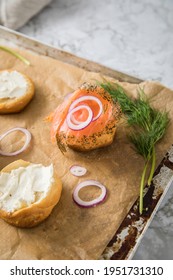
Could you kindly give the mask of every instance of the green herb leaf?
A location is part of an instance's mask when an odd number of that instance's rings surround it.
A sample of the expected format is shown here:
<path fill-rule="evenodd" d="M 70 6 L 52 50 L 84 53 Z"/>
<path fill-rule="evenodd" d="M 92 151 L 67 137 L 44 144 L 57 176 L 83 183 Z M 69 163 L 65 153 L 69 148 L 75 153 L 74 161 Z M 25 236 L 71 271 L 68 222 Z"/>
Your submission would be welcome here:
<path fill-rule="evenodd" d="M 127 122 L 132 129 L 132 131 L 129 136 L 130 141 L 134 146 L 137 153 L 144 157 L 145 163 L 141 179 L 140 190 L 140 200 L 139 211 L 141 215 L 143 211 L 143 193 L 146 176 L 148 165 L 151 161 L 151 166 L 149 175 L 148 180 L 148 185 L 150 185 L 152 180 L 155 168 L 156 157 L 155 150 L 155 146 L 158 141 L 163 137 L 165 133 L 169 123 L 169 117 L 167 112 L 161 112 L 152 107 L 144 91 L 140 87 L 139 89 L 137 98 L 135 99 L 130 98 L 125 92 L 123 88 L 116 84 L 107 82 L 105 83 L 101 83 L 100 86 L 104 89 L 111 95 L 114 100 L 120 104 L 121 109 L 124 114 L 126 118 Z"/>

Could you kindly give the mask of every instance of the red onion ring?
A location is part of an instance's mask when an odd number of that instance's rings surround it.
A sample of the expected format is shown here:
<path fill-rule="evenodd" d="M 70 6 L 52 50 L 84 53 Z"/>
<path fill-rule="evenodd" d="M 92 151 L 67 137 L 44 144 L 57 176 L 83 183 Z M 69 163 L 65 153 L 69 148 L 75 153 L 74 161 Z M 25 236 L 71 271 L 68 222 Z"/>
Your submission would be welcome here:
<path fill-rule="evenodd" d="M 69 111 L 70 111 L 75 108 L 75 107 L 78 103 L 84 101 L 91 100 L 95 101 L 98 104 L 100 109 L 99 110 L 98 114 L 91 120 L 94 121 L 99 118 L 101 114 L 103 111 L 103 107 L 102 103 L 97 97 L 93 96 L 82 96 L 78 98 L 73 102 L 72 103 L 69 109 Z"/>
<path fill-rule="evenodd" d="M 21 153 L 26 149 L 29 144 L 31 140 L 31 134 L 28 130 L 24 128 L 17 127 L 15 128 L 10 129 L 4 133 L 0 135 L 0 141 L 1 143 L 2 139 L 12 132 L 15 131 L 20 131 L 24 133 L 26 137 L 25 143 L 24 144 L 22 148 L 17 151 L 11 153 L 5 152 L 4 153 L 1 149 L 0 151 L 0 155 L 7 156 L 13 156 L 17 155 Z"/>
<path fill-rule="evenodd" d="M 81 130 L 88 126 L 91 122 L 93 118 L 93 113 L 89 106 L 85 105 L 81 105 L 79 106 L 78 106 L 71 110 L 68 114 L 66 118 L 67 124 L 70 129 L 75 130 Z M 86 109 L 88 112 L 88 116 L 87 120 L 86 120 L 83 122 L 77 123 L 73 123 L 71 117 L 72 119 L 72 115 L 77 111 L 81 110 L 82 109 Z"/>
<path fill-rule="evenodd" d="M 98 204 L 99 204 L 105 200 L 107 194 L 107 190 L 105 186 L 99 182 L 94 180 L 87 180 L 78 184 L 74 190 L 73 195 L 73 199 L 76 204 L 82 207 L 87 208 L 95 206 Z M 100 188 L 102 192 L 100 196 L 95 199 L 94 199 L 90 201 L 83 201 L 79 196 L 79 192 L 82 188 L 93 185 L 96 186 Z"/>
<path fill-rule="evenodd" d="M 86 168 L 78 165 L 74 165 L 70 167 L 70 170 L 71 174 L 78 177 L 83 176 L 86 174 L 87 170 Z"/>

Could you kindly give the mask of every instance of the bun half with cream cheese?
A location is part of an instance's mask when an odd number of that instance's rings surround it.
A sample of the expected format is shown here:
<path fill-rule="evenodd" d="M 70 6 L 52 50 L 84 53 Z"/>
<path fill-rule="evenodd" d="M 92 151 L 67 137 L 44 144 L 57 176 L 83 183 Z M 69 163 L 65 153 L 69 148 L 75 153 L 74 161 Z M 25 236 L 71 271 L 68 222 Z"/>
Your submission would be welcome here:
<path fill-rule="evenodd" d="M 22 73 L 18 71 L 12 70 L 2 70 L 4 71 L 0 71 L 0 114 L 16 113 L 19 112 L 24 109 L 25 106 L 30 102 L 34 95 L 34 85 L 32 81 L 29 77 Z"/>
<path fill-rule="evenodd" d="M 60 198 L 62 189 L 62 185 L 61 181 L 55 173 L 54 169 L 52 165 L 46 167 L 40 164 L 35 164 L 21 160 L 17 160 L 7 166 L 1 170 L 0 175 L 0 218 L 13 225 L 17 227 L 24 227 L 28 228 L 33 227 L 40 223 L 48 217 L 54 207 L 58 202 Z"/>

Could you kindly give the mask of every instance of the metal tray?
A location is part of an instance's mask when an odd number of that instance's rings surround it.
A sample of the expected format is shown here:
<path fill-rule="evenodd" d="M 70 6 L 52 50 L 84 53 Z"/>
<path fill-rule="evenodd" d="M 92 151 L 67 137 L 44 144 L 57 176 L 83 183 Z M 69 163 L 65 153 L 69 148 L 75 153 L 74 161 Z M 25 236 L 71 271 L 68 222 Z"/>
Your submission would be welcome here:
<path fill-rule="evenodd" d="M 133 256 L 144 234 L 152 220 L 161 203 L 173 180 L 173 146 L 172 146 L 156 169 L 152 183 L 149 189 L 145 187 L 144 207 L 148 207 L 142 216 L 139 216 L 138 211 L 138 199 L 133 205 L 128 214 L 111 240 L 100 257 L 100 259 L 114 260 L 131 259 Z M 139 83 L 143 80 L 109 68 L 88 60 L 76 56 L 40 42 L 19 33 L 3 27 L 0 27 L 0 45 L 18 46 L 25 49 L 31 50 L 36 53 L 54 58 L 67 63 L 75 65 L 88 71 L 98 72 L 116 79 L 132 83 Z"/>

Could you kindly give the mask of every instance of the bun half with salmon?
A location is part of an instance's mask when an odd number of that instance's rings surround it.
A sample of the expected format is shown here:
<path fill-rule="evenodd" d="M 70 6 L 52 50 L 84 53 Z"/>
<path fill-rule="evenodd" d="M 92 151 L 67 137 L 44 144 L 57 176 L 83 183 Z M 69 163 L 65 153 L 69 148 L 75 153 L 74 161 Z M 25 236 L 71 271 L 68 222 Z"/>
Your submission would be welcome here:
<path fill-rule="evenodd" d="M 53 209 L 58 202 L 60 198 L 62 189 L 62 185 L 61 181 L 56 174 L 54 170 L 53 165 L 48 166 L 44 166 L 41 164 L 35 164 L 21 160 L 17 160 L 6 166 L 0 173 L 0 217 L 7 222 L 17 227 L 29 228 L 37 225 L 47 218 L 51 213 Z"/>
<path fill-rule="evenodd" d="M 52 123 L 51 128 L 51 137 L 52 141 L 56 141 L 61 151 L 64 152 L 66 151 L 66 147 L 79 151 L 86 152 L 98 148 L 110 145 L 113 141 L 116 130 L 121 114 L 121 112 L 119 104 L 114 102 L 111 96 L 104 89 L 99 86 L 85 83 L 81 87 L 71 94 L 58 106 L 51 118 Z"/>

